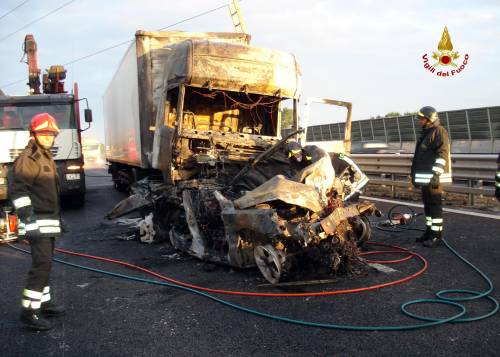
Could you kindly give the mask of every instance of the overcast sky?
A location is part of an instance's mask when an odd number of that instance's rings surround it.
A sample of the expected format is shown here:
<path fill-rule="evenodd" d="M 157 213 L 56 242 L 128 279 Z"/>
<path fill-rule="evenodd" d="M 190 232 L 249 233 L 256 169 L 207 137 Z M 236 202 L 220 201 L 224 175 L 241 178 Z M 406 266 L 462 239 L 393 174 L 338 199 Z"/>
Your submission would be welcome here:
<path fill-rule="evenodd" d="M 253 45 L 283 50 L 296 55 L 302 69 L 302 99 L 310 96 L 325 97 L 353 102 L 353 116 L 355 120 L 393 111 L 414 111 L 424 105 L 434 105 L 439 111 L 465 108 L 500 105 L 500 1 L 356 1 L 243 0 L 240 4 L 248 31 L 252 36 Z M 27 66 L 19 61 L 22 56 L 22 44 L 25 34 L 32 33 L 38 43 L 40 68 L 45 68 L 52 64 L 63 64 L 98 50 L 133 38 L 136 29 L 155 30 L 224 4 L 230 0 L 139 1 L 127 0 L 77 0 L 59 11 L 0 42 L 0 89 L 9 94 L 25 94 L 28 88 L 23 82 L 6 88 L 4 85 L 27 77 Z M 102 96 L 126 49 L 126 45 L 68 66 L 67 89 L 75 80 L 79 83 L 80 95 L 88 98 L 94 113 L 95 122 L 88 135 L 103 139 Z M 466 53 L 470 57 L 465 69 L 455 77 L 441 78 L 424 70 L 421 55 L 436 51 L 444 26 L 448 28 L 455 50 L 461 55 L 457 62 L 461 63 Z M 39 17 L 66 3 L 69 0 L 31 0 L 10 14 L 0 19 L 0 39 Z M 225 8 L 176 26 L 171 29 L 190 31 L 234 31 L 228 10 Z M 24 1 L 18 0 L 0 0 L 0 17 Z M 330 119 L 322 116 L 309 124 L 322 124 L 340 119 L 338 114 Z"/>

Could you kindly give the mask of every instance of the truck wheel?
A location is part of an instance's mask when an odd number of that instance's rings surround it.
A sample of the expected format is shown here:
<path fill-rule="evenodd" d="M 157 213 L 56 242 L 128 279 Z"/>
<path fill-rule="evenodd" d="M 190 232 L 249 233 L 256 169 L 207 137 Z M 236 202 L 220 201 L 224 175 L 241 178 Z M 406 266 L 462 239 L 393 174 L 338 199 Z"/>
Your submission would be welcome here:
<path fill-rule="evenodd" d="M 354 239 L 358 247 L 363 247 L 364 243 L 370 239 L 371 235 L 371 228 L 370 223 L 368 219 L 364 214 L 359 216 L 351 217 L 350 222 L 352 227 L 355 235 Z"/>
<path fill-rule="evenodd" d="M 278 251 L 270 244 L 264 245 L 259 245 L 254 248 L 254 256 L 256 264 L 259 269 L 266 280 L 272 284 L 277 284 L 282 276 L 283 265 L 282 263 L 284 259 Z"/>

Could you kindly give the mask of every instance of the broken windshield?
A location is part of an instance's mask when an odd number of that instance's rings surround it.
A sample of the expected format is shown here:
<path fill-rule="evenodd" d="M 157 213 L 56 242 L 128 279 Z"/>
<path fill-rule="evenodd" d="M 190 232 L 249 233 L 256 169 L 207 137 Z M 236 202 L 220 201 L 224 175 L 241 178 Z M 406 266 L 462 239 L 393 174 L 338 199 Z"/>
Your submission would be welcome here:
<path fill-rule="evenodd" d="M 212 131 L 270 136 L 278 136 L 278 114 L 280 103 L 283 98 L 262 95 L 216 90 L 211 91 L 203 88 L 186 87 L 186 92 L 184 104 L 182 128 L 204 131 Z"/>
<path fill-rule="evenodd" d="M 29 130 L 30 123 L 33 116 L 37 114 L 47 112 L 55 118 L 60 129 L 76 129 L 76 122 L 73 107 L 73 105 L 68 103 L 55 104 L 25 103 L 18 103 L 14 104 L 0 104 L 0 130 Z"/>

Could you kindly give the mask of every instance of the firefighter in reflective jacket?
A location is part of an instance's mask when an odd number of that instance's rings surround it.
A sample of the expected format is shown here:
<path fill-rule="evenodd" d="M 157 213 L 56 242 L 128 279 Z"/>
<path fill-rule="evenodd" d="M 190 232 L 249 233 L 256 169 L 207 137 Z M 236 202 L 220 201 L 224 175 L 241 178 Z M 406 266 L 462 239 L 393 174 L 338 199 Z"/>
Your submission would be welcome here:
<path fill-rule="evenodd" d="M 63 308 L 52 303 L 49 285 L 49 279 L 52 263 L 55 238 L 61 235 L 58 179 L 56 167 L 50 150 L 59 131 L 57 124 L 54 118 L 47 113 L 41 113 L 32 118 L 30 129 L 32 137 L 24 150 L 15 161 L 9 173 L 9 196 L 15 208 L 20 222 L 18 232 L 19 238 L 26 238 L 31 245 L 32 264 L 21 301 L 22 305 L 21 321 L 28 327 L 37 330 L 47 330 L 51 328 L 51 322 L 45 317 L 54 316 L 61 316 L 65 313 Z"/>
<path fill-rule="evenodd" d="M 419 122 L 422 127 L 422 133 L 416 144 L 411 170 L 412 183 L 417 187 L 421 187 L 426 219 L 426 230 L 422 236 L 417 238 L 417 242 L 423 242 L 424 246 L 430 247 L 434 247 L 440 244 L 442 240 L 443 227 L 442 206 L 442 194 L 443 184 L 448 184 L 452 182 L 451 169 L 450 147 L 448 135 L 447 131 L 439 124 L 439 120 L 437 112 L 433 107 L 427 106 L 420 109 L 418 113 Z"/>

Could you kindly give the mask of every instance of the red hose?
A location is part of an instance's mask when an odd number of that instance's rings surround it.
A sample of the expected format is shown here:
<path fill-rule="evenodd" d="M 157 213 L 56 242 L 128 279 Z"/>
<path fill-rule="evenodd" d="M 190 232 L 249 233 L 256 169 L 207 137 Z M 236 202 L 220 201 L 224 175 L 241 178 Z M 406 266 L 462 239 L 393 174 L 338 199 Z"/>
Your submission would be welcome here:
<path fill-rule="evenodd" d="M 428 266 L 428 262 L 419 254 L 397 246 L 381 243 L 376 243 L 368 242 L 368 244 L 381 246 L 394 249 L 389 251 L 366 252 L 370 254 L 395 253 L 405 253 L 409 256 L 399 260 L 404 261 L 414 257 L 419 258 L 423 264 L 423 267 L 415 273 L 404 278 L 385 283 L 377 284 L 365 287 L 341 290 L 316 292 L 296 293 L 282 293 L 260 292 L 254 292 L 227 290 L 209 288 L 187 283 L 168 277 L 162 275 L 153 271 L 125 262 L 109 258 L 95 256 L 83 253 L 79 253 L 59 248 L 55 250 L 61 253 L 76 256 L 88 258 L 120 265 L 140 271 L 169 282 L 178 285 L 201 291 L 220 294 L 244 296 L 265 297 L 301 297 L 324 296 L 347 294 L 369 291 L 396 285 L 404 283 L 417 277 L 427 270 Z"/>

